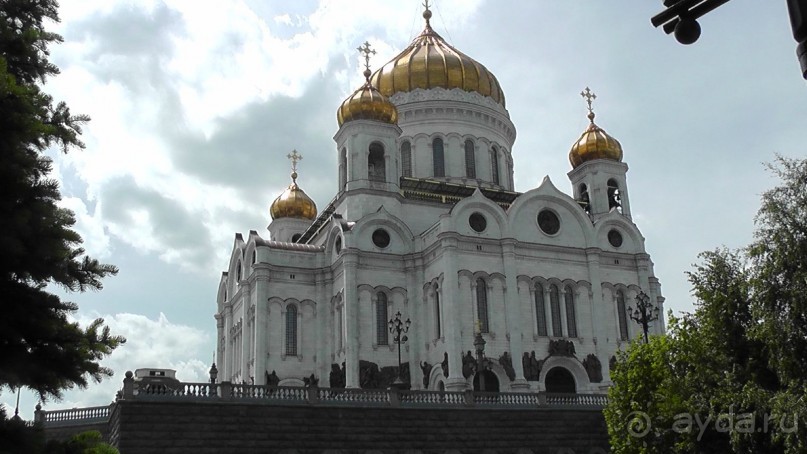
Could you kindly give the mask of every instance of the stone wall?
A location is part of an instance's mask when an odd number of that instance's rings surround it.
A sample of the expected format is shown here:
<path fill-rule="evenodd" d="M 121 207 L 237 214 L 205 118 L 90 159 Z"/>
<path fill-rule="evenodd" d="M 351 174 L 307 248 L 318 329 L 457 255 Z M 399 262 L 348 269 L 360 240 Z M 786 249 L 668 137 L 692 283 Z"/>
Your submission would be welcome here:
<path fill-rule="evenodd" d="M 404 453 L 408 450 L 425 453 L 442 453 L 452 449 L 463 453 L 537 453 L 589 454 L 608 452 L 607 433 L 601 410 L 552 409 L 408 408 L 376 407 L 372 408 L 292 405 L 272 406 L 238 402 L 185 402 L 120 400 L 113 410 L 109 425 L 109 440 L 124 454 L 154 453 L 272 453 L 277 452 L 320 453 L 329 450 L 344 452 Z"/>

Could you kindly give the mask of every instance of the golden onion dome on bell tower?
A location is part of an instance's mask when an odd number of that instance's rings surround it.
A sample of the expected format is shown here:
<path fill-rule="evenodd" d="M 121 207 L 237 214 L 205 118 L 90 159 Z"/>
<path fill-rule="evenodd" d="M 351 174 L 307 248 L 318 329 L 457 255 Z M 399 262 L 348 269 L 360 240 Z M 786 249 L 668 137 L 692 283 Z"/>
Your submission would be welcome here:
<path fill-rule="evenodd" d="M 470 92 L 475 92 L 492 99 L 503 107 L 505 106 L 505 97 L 497 79 L 485 66 L 451 46 L 430 27 L 431 12 L 426 1 L 423 16 L 426 22 L 424 30 L 412 42 L 407 48 L 373 74 L 371 78 L 372 83 L 384 96 L 391 96 L 396 93 L 422 89 L 443 88 L 448 90 L 457 88 Z"/>
<path fill-rule="evenodd" d="M 589 113 L 588 116 L 590 123 L 587 128 L 573 145 L 569 154 L 569 159 L 573 169 L 585 162 L 598 159 L 607 159 L 621 162 L 623 157 L 623 152 L 621 144 L 615 139 L 594 123 L 595 115 L 592 108 L 592 102 L 597 96 L 587 87 L 580 95 L 587 99 Z"/>
<path fill-rule="evenodd" d="M 357 49 L 365 56 L 365 68 L 364 72 L 365 82 L 362 86 L 342 102 L 337 111 L 337 120 L 340 127 L 346 122 L 354 120 L 369 120 L 382 122 L 390 124 L 397 124 L 398 112 L 394 104 L 375 87 L 370 81 L 371 72 L 369 65 L 370 53 L 375 55 L 376 51 L 371 49 L 368 41 Z"/>
<path fill-rule="evenodd" d="M 273 202 L 270 207 L 270 215 L 273 220 L 281 218 L 294 218 L 312 220 L 316 219 L 317 213 L 316 203 L 300 188 L 296 182 L 298 175 L 296 169 L 297 162 L 303 158 L 294 150 L 287 156 L 292 162 L 292 172 L 291 174 L 292 182 Z"/>

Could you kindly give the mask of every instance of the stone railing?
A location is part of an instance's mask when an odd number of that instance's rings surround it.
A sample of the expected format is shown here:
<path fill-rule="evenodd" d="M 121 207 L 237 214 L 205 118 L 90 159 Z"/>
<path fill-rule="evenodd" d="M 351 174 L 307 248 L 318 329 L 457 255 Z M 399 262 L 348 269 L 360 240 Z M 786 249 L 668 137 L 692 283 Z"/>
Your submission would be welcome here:
<path fill-rule="evenodd" d="M 510 408 L 570 408 L 600 410 L 607 404 L 607 396 L 603 394 L 573 394 L 501 392 L 497 393 L 475 392 L 469 390 L 457 392 L 418 390 L 333 388 L 273 386 L 234 384 L 229 382 L 213 383 L 179 383 L 172 387 L 165 385 L 145 385 L 134 380 L 128 371 L 120 397 L 125 400 L 185 400 L 249 401 L 283 405 L 291 404 L 366 407 L 394 407 L 449 408 L 469 407 L 505 409 Z"/>
<path fill-rule="evenodd" d="M 607 403 L 607 395 L 601 394 L 516 393 L 510 392 L 495 393 L 466 391 L 460 392 L 418 390 L 321 388 L 317 387 L 294 387 L 233 384 L 228 382 L 214 383 L 181 383 L 171 386 L 163 384 L 147 384 L 135 382 L 130 372 L 127 372 L 123 389 L 117 398 L 124 400 L 145 401 L 202 401 L 262 403 L 268 405 L 305 405 L 367 407 L 430 408 L 543 409 L 572 409 L 600 411 Z M 34 420 L 48 427 L 101 423 L 108 421 L 114 404 L 104 406 L 48 411 L 42 410 L 38 404 Z"/>
<path fill-rule="evenodd" d="M 89 407 L 48 411 L 42 410 L 40 405 L 36 405 L 35 418 L 35 422 L 40 423 L 45 427 L 53 427 L 85 424 L 102 423 L 108 421 L 114 404 L 105 406 Z"/>

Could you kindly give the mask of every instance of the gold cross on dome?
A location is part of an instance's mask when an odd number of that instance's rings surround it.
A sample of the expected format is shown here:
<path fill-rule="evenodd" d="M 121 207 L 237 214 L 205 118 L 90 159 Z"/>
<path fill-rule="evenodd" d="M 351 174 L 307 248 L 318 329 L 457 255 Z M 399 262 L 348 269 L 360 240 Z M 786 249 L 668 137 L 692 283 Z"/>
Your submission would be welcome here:
<path fill-rule="evenodd" d="M 590 87 L 586 87 L 585 90 L 580 93 L 581 96 L 586 99 L 588 106 L 589 115 L 592 116 L 594 115 L 592 107 L 592 102 L 598 97 L 588 88 Z"/>
<path fill-rule="evenodd" d="M 370 47 L 370 44 L 367 40 L 363 45 L 358 47 L 357 50 L 364 56 L 365 62 L 365 68 L 368 72 L 370 69 L 369 60 L 370 62 L 370 55 L 376 54 L 376 51 Z"/>
<path fill-rule="evenodd" d="M 302 155 L 298 154 L 298 153 L 295 148 L 291 153 L 287 155 L 287 157 L 292 163 L 292 171 L 296 173 L 297 166 L 297 162 L 303 159 Z"/>

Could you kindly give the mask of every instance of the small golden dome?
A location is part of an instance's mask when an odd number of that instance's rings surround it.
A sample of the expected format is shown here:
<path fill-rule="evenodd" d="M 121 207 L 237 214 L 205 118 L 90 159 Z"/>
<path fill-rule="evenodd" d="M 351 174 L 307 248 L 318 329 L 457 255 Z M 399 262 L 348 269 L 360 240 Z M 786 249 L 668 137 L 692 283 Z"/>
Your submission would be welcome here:
<path fill-rule="evenodd" d="M 396 107 L 368 81 L 360 88 L 347 98 L 342 103 L 337 111 L 337 120 L 340 127 L 346 122 L 354 120 L 372 120 L 392 124 L 397 124 L 398 114 Z"/>
<path fill-rule="evenodd" d="M 317 209 L 315 204 L 311 198 L 294 182 L 275 199 L 270 208 L 270 214 L 272 219 L 285 218 L 299 218 L 311 220 L 315 219 L 317 215 Z"/>
<path fill-rule="evenodd" d="M 425 28 L 406 49 L 374 73 L 371 78 L 371 82 L 385 97 L 400 92 L 407 92 L 419 88 L 423 89 L 440 88 L 451 89 L 458 88 L 470 92 L 476 92 L 491 99 L 505 107 L 505 97 L 497 79 L 485 66 L 452 47 L 438 34 L 430 26 L 431 11 L 427 9 L 422 13 L 427 22 Z"/>
<path fill-rule="evenodd" d="M 584 162 L 599 159 L 608 159 L 621 162 L 623 157 L 623 151 L 620 142 L 608 134 L 601 128 L 594 123 L 595 115 L 591 106 L 591 101 L 597 97 L 588 88 L 580 95 L 587 99 L 589 112 L 588 116 L 590 123 L 579 139 L 573 144 L 569 154 L 569 160 L 574 169 Z"/>
<path fill-rule="evenodd" d="M 285 218 L 296 218 L 314 220 L 317 215 L 317 209 L 314 202 L 296 183 L 297 174 L 295 170 L 291 175 L 293 181 L 273 202 L 270 207 L 270 214 L 272 219 Z"/>

